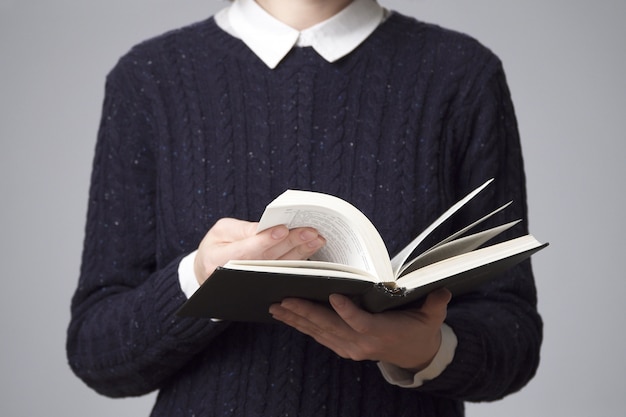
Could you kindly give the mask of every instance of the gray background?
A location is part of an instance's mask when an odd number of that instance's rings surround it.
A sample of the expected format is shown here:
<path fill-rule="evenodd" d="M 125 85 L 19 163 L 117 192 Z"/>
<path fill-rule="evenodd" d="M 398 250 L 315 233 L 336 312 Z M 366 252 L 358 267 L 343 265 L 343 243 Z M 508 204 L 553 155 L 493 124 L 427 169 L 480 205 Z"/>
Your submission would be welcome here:
<path fill-rule="evenodd" d="M 530 0 L 515 2 L 504 0 L 400 0 L 382 2 L 388 7 L 472 34 L 503 58 L 519 119 L 527 165 L 531 229 L 538 238 L 551 241 L 551 247 L 534 258 L 534 262 L 545 328 L 542 364 L 536 378 L 526 389 L 499 402 L 468 406 L 468 416 L 623 416 L 626 403 L 624 387 L 626 341 L 622 325 L 626 286 L 620 261 L 626 256 L 623 183 L 625 177 L 626 61 L 626 3 L 622 0 Z M 135 399 L 112 400 L 94 394 L 69 372 L 64 353 L 65 328 L 69 319 L 69 301 L 77 279 L 91 160 L 102 99 L 104 77 L 120 55 L 138 41 L 207 16 L 225 5 L 213 0 L 110 0 L 103 2 L 68 0 L 0 0 L 0 196 L 1 200 L 0 233 L 0 416 L 147 416 L 154 396 Z"/>

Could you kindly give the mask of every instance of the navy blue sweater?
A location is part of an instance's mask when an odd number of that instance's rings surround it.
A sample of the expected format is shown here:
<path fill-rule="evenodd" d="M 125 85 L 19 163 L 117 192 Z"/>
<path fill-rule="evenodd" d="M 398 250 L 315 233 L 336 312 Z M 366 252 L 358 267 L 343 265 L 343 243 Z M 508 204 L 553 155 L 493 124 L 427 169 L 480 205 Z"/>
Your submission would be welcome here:
<path fill-rule="evenodd" d="M 295 48 L 275 70 L 268 69 L 242 42 L 224 33 L 212 18 L 140 44 L 123 57 L 108 76 L 102 119 L 95 153 L 81 275 L 73 301 L 67 344 L 69 363 L 75 373 L 98 392 L 112 397 L 133 396 L 159 390 L 153 416 L 188 416 L 462 416 L 464 401 L 495 400 L 526 385 L 538 366 L 542 328 L 529 261 L 478 291 L 451 301 L 447 321 L 460 341 L 454 358 L 442 375 L 417 389 L 404 389 L 386 383 L 375 363 L 347 361 L 283 324 L 218 323 L 175 316 L 185 298 L 178 285 L 177 268 L 182 257 L 194 250 L 208 229 L 222 216 L 257 220 L 268 202 L 287 188 L 313 189 L 340 196 L 360 208 L 378 227 L 392 255 L 456 200 L 492 176 L 497 180 L 462 216 L 466 222 L 511 199 L 516 203 L 494 221 L 526 218 L 524 171 L 514 112 L 500 60 L 470 37 L 411 19 L 395 13 L 351 54 L 334 63 L 327 63 L 310 48 Z M 524 224 L 507 235 L 525 233 Z"/>

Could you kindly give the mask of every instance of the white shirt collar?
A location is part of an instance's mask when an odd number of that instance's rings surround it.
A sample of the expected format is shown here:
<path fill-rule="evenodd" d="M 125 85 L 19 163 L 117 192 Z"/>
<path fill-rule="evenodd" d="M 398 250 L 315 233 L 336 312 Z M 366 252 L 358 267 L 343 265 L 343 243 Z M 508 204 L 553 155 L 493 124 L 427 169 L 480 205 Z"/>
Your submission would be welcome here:
<path fill-rule="evenodd" d="M 217 25 L 233 36 L 241 39 L 269 68 L 275 68 L 294 46 L 312 46 L 317 53 L 329 62 L 333 62 L 350 53 L 370 35 L 385 18 L 388 13 L 374 0 L 355 0 L 337 14 L 327 20 L 301 31 L 296 30 L 276 19 L 268 13 L 253 0 L 236 0 L 227 8 L 222 10 L 215 15 Z"/>

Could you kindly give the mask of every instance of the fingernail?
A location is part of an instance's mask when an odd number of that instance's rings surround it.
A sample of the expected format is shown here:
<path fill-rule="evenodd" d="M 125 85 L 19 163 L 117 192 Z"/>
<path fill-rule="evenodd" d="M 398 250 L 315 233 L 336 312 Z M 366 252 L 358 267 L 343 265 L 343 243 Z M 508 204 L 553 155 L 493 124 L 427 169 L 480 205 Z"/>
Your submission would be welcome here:
<path fill-rule="evenodd" d="M 323 245 L 323 241 L 319 239 L 315 239 L 307 243 L 307 246 L 312 249 L 316 249 L 322 247 Z"/>
<path fill-rule="evenodd" d="M 285 227 L 278 227 L 273 230 L 271 236 L 275 239 L 281 239 L 285 237 L 288 233 L 288 229 Z"/>
<path fill-rule="evenodd" d="M 305 230 L 300 233 L 300 236 L 301 240 L 306 241 L 308 241 L 316 238 L 317 236 L 317 234 L 309 230 Z"/>
<path fill-rule="evenodd" d="M 268 313 L 273 316 L 276 316 L 280 314 L 280 311 L 278 306 L 273 304 L 274 305 L 270 305 Z"/>
<path fill-rule="evenodd" d="M 329 297 L 329 301 L 333 307 L 340 308 L 342 308 L 345 304 L 345 300 L 341 295 L 335 294 L 331 294 Z"/>

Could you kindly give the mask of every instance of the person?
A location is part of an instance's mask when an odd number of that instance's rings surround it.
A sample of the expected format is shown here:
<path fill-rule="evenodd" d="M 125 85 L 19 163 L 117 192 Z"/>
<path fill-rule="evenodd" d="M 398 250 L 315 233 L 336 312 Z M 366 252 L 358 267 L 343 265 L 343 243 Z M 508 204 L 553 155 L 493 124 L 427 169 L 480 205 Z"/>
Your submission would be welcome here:
<path fill-rule="evenodd" d="M 95 153 L 80 278 L 72 302 L 66 349 L 70 367 L 83 381 L 99 393 L 112 397 L 135 396 L 159 390 L 152 416 L 463 416 L 465 401 L 493 401 L 524 387 L 537 371 L 543 329 L 530 262 L 524 262 L 474 292 L 452 299 L 447 289 L 431 293 L 422 305 L 380 314 L 368 314 L 339 294 L 331 295 L 328 306 L 290 298 L 269 308 L 276 322 L 268 324 L 219 321 L 180 317 L 175 313 L 216 267 L 233 258 L 306 259 L 324 245 L 324 237 L 311 228 L 289 230 L 282 225 L 257 234 L 255 226 L 266 204 L 287 188 L 315 190 L 339 196 L 361 209 L 377 225 L 392 255 L 463 195 L 491 177 L 497 180 L 463 212 L 463 220 L 474 219 L 509 200 L 515 203 L 493 222 L 527 217 L 524 165 L 514 110 L 500 59 L 471 37 L 385 9 L 374 0 L 236 0 L 213 17 L 140 43 L 123 56 L 109 74 Z M 523 222 L 502 238 L 527 232 Z M 455 221 L 442 226 L 442 236 L 455 230 Z"/>

